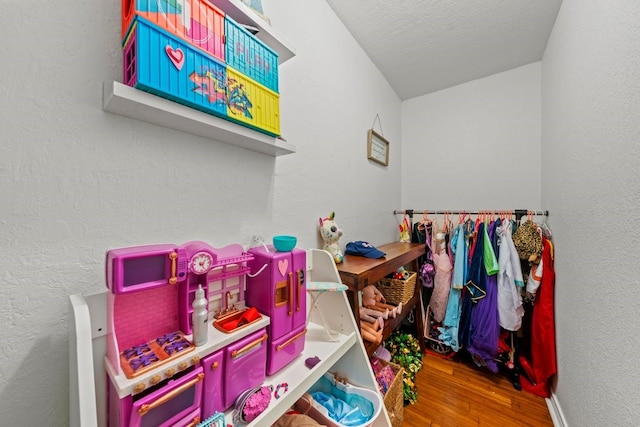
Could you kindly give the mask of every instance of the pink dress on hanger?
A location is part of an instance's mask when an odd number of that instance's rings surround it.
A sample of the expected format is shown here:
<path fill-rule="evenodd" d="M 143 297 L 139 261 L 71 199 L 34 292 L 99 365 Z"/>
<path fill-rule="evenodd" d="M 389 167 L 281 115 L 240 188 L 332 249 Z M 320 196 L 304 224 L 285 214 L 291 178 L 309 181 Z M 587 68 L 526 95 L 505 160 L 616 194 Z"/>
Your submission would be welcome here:
<path fill-rule="evenodd" d="M 435 241 L 432 246 L 435 250 L 433 256 L 434 265 L 436 270 L 434 280 L 434 289 L 430 301 L 430 306 L 433 317 L 436 322 L 441 323 L 445 316 L 451 285 L 453 265 L 451 259 L 444 246 L 441 246 L 440 241 Z"/>

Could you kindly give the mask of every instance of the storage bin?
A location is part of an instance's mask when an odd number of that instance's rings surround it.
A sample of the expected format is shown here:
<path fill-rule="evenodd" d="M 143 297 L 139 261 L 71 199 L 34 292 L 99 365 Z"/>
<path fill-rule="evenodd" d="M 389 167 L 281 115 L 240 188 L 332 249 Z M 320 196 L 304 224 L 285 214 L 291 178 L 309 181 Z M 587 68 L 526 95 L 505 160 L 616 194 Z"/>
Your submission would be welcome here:
<path fill-rule="evenodd" d="M 385 278 L 376 283 L 376 286 L 384 296 L 388 304 L 398 305 L 401 302 L 407 304 L 414 294 L 417 275 L 417 272 L 410 272 L 409 279 L 397 279 Z"/>
<path fill-rule="evenodd" d="M 392 427 L 398 427 L 403 425 L 403 410 L 404 406 L 403 391 L 403 381 L 404 369 L 400 366 L 382 359 L 375 359 L 376 362 L 380 364 L 380 366 L 390 366 L 393 373 L 394 377 L 383 398 L 384 405 L 391 422 Z"/>
<path fill-rule="evenodd" d="M 348 425 L 352 427 L 359 427 L 370 426 L 378 417 L 382 409 L 382 400 L 378 391 L 356 386 L 349 383 L 338 376 L 337 378 L 331 373 L 327 372 L 295 403 L 294 409 L 309 416 L 321 424 L 331 427 L 342 427 L 346 425 L 337 421 L 329 416 L 329 411 L 312 397 L 314 393 L 319 392 L 325 393 L 344 402 L 353 408 L 357 408 L 362 416 L 368 420 L 358 423 L 354 418 L 355 414 L 352 413 Z"/>
<path fill-rule="evenodd" d="M 125 41 L 137 15 L 141 17 L 222 61 L 225 61 L 224 30 L 225 13 L 206 0 L 122 0 L 122 39 Z"/>
<path fill-rule="evenodd" d="M 231 67 L 227 66 L 227 89 L 228 103 L 227 117 L 231 120 L 243 125 L 273 136 L 280 136 L 279 100 L 279 94 L 271 90 L 245 75 L 239 72 Z"/>
<path fill-rule="evenodd" d="M 226 68 L 222 63 L 139 16 L 134 21 L 133 26 L 126 41 L 123 53 L 123 82 L 128 85 L 157 95 L 219 117 L 227 118 L 226 89 Z"/>
<path fill-rule="evenodd" d="M 273 50 L 253 35 L 230 17 L 225 16 L 226 60 L 227 65 L 273 91 L 278 93 L 278 54 Z"/>

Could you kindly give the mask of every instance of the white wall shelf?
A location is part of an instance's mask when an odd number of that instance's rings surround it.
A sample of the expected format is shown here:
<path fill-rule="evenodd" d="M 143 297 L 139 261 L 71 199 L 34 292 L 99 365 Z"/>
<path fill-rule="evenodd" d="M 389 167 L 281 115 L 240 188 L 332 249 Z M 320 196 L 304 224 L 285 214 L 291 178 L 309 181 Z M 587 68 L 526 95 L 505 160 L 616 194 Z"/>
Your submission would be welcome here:
<path fill-rule="evenodd" d="M 216 117 L 169 100 L 128 86 L 115 81 L 105 81 L 103 89 L 103 110 L 109 112 L 192 134 L 276 157 L 296 152 L 296 146 L 282 139 L 273 137 L 229 121 Z"/>

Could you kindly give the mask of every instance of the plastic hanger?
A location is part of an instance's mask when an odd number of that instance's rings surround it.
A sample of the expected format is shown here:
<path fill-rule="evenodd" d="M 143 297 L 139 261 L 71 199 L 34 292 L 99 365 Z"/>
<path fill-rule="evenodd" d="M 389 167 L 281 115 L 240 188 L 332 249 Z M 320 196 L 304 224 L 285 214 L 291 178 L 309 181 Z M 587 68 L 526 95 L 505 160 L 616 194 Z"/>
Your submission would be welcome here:
<path fill-rule="evenodd" d="M 542 223 L 540 226 L 541 229 L 546 238 L 550 240 L 552 239 L 552 233 L 547 223 L 547 216 L 548 215 L 544 214 Z"/>
<path fill-rule="evenodd" d="M 427 210 L 424 210 L 423 212 L 423 216 L 419 223 L 418 224 L 418 230 L 423 231 L 424 231 L 426 226 L 430 225 L 432 223 L 431 219 L 429 219 Z"/>
<path fill-rule="evenodd" d="M 461 211 L 459 214 L 459 220 L 458 225 L 462 225 L 465 221 L 465 217 L 467 216 L 466 211 Z"/>

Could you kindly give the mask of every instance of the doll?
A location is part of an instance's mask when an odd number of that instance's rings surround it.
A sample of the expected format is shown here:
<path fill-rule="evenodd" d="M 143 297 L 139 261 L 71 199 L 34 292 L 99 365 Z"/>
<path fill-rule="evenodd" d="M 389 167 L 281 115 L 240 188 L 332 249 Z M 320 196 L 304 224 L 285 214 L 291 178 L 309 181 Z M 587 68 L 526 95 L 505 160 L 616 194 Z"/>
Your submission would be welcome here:
<path fill-rule="evenodd" d="M 402 313 L 402 303 L 400 303 L 396 306 L 386 304 L 386 299 L 378 289 L 373 285 L 367 285 L 362 291 L 362 303 L 364 307 L 382 312 L 388 312 L 389 317 L 395 318 L 397 314 Z"/>
<path fill-rule="evenodd" d="M 382 317 L 380 312 L 376 311 L 370 314 L 367 314 L 368 309 L 363 307 L 359 307 L 359 311 L 361 323 L 366 322 L 372 325 L 375 331 L 376 330 L 384 328 L 384 317 Z"/>
<path fill-rule="evenodd" d="M 373 343 L 378 344 L 382 343 L 382 337 L 383 329 L 381 328 L 376 331 L 369 323 L 365 322 L 361 322 L 360 326 L 360 330 L 362 338 Z"/>
<path fill-rule="evenodd" d="M 364 315 L 375 318 L 382 318 L 383 320 L 387 320 L 391 315 L 390 310 L 388 309 L 383 309 L 381 308 L 377 309 L 366 307 L 362 307 L 362 305 L 359 309 L 361 319 L 363 315 Z"/>

